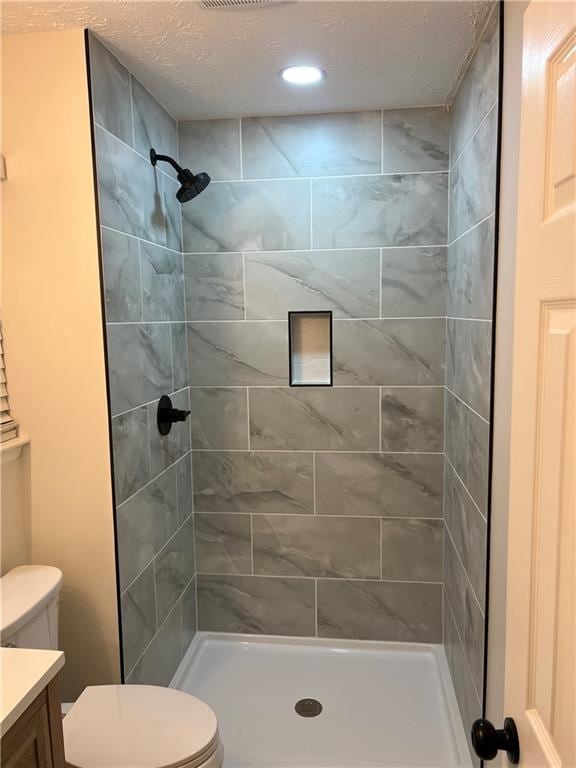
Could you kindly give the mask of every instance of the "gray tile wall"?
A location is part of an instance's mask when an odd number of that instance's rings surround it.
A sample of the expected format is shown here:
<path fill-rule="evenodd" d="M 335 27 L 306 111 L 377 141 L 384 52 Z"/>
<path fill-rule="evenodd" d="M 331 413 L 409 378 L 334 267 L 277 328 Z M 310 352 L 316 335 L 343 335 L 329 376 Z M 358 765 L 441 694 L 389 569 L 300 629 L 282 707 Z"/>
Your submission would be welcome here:
<path fill-rule="evenodd" d="M 467 733 L 473 720 L 481 716 L 483 684 L 487 523 L 489 486 L 488 472 L 494 254 L 495 250 L 495 226 L 499 50 L 498 13 L 496 9 L 456 95 L 451 111 L 449 245 L 446 365 L 444 517 L 446 533 L 444 543 L 444 644 L 464 725 Z"/>
<path fill-rule="evenodd" d="M 182 164 L 211 173 L 214 181 L 202 196 L 182 209 L 186 315 L 190 372 L 199 629 L 208 630 L 369 639 L 441 642 L 442 634 L 444 383 L 448 254 L 449 125 L 447 112 L 437 109 L 398 110 L 180 123 L 179 130 Z M 334 314 L 334 388 L 288 388 L 288 310 L 327 310 Z"/>
<path fill-rule="evenodd" d="M 174 195 L 178 185 L 159 167 L 153 169 L 148 158 L 149 147 L 177 157 L 177 123 L 150 94 L 92 34 L 89 41 L 104 284 L 112 425 L 124 664 L 126 681 L 167 685 L 196 630 L 196 599 L 190 422 L 175 425 L 169 436 L 162 438 L 155 427 L 157 399 L 163 394 L 171 394 L 176 407 L 189 408 L 189 390 L 185 314 L 184 268 L 181 243 L 181 213 Z"/>

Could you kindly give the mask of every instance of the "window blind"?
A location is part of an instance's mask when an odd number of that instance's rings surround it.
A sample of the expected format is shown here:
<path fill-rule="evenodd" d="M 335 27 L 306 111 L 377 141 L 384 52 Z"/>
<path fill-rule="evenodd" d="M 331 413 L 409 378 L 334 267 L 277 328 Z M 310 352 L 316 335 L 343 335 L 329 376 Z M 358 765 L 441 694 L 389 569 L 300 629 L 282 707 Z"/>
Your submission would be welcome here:
<path fill-rule="evenodd" d="M 10 411 L 5 364 L 3 342 L 2 325 L 0 322 L 0 443 L 17 437 L 19 428 L 17 423 L 13 418 Z"/>

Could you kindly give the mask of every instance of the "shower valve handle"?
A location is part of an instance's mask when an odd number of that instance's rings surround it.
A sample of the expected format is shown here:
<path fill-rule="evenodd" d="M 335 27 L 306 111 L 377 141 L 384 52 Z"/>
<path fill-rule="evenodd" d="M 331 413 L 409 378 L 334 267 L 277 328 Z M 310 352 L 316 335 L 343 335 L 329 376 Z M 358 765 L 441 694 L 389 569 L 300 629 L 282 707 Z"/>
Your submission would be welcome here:
<path fill-rule="evenodd" d="M 162 396 L 158 404 L 157 417 L 157 424 L 160 434 L 164 436 L 170 432 L 173 423 L 185 421 L 190 414 L 190 410 L 184 410 L 173 408 L 171 400 L 168 396 Z"/>

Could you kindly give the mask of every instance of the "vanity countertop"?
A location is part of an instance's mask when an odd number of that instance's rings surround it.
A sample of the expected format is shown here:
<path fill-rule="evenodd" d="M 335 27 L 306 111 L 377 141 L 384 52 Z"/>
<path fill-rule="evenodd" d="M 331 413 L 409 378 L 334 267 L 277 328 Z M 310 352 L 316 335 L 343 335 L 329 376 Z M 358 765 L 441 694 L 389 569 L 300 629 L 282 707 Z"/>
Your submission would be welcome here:
<path fill-rule="evenodd" d="M 64 653 L 60 651 L 11 648 L 0 648 L 0 735 L 4 735 L 9 728 L 14 724 L 27 708 L 55 676 L 64 665 Z"/>

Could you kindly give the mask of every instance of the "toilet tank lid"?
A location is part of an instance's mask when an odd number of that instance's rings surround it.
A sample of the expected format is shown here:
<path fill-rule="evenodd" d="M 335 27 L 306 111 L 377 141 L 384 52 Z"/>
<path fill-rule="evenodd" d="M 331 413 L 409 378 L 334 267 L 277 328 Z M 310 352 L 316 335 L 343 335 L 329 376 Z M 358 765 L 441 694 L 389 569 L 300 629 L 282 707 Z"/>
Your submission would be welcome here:
<path fill-rule="evenodd" d="M 60 590 L 63 578 L 62 572 L 58 568 L 50 566 L 31 565 L 18 567 L 5 574 L 0 580 L 0 635 L 6 637 L 16 632 L 28 621 L 39 612 L 57 596 Z"/>

